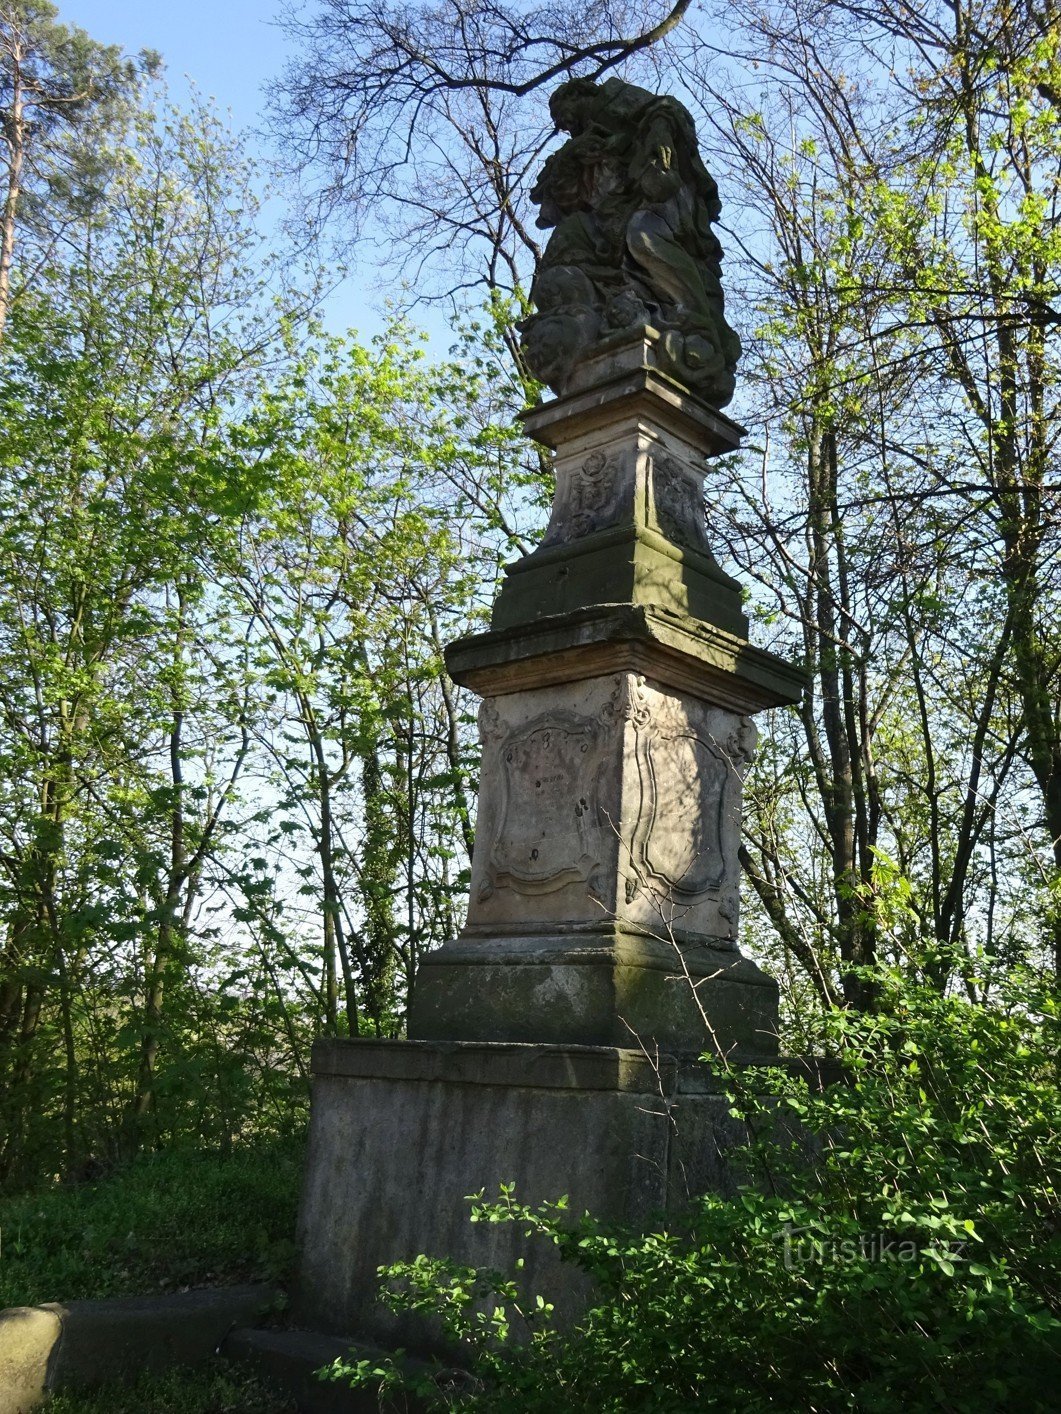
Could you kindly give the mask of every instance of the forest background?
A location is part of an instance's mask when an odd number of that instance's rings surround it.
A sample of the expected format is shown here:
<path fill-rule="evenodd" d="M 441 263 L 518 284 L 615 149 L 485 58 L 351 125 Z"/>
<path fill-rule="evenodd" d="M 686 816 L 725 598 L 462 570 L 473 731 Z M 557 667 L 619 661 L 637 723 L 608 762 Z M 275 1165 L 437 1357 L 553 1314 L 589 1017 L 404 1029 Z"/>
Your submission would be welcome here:
<path fill-rule="evenodd" d="M 483 622 L 503 563 L 533 546 L 548 511 L 548 470 L 520 437 L 514 416 L 537 391 L 521 369 L 515 329 L 542 243 L 527 192 L 554 137 L 546 98 L 564 75 L 617 73 L 686 102 L 722 192 L 727 314 L 745 342 L 734 415 L 751 429 L 746 452 L 712 465 L 705 515 L 715 552 L 748 588 L 755 642 L 804 665 L 811 685 L 801 708 L 767 714 L 745 801 L 743 945 L 783 982 L 785 1049 L 827 1047 L 830 1012 L 882 1006 L 874 965 L 975 1006 L 1013 1007 L 1061 958 L 1061 591 L 1057 433 L 1061 169 L 1061 33 L 1054 5 L 857 3 L 504 5 L 467 0 L 421 5 L 318 0 L 285 16 L 290 62 L 264 106 L 256 162 L 207 102 L 170 103 L 156 54 L 125 55 L 69 28 L 45 0 L 0 0 L 0 943 L 0 1182 L 12 1188 L 93 1171 L 148 1148 L 230 1148 L 304 1124 L 311 1041 L 324 1033 L 398 1036 L 418 957 L 459 929 L 475 822 L 476 705 L 443 674 L 442 644 Z M 323 331 L 320 299 L 346 261 L 396 297 L 389 326 L 369 343 Z M 452 354 L 429 356 L 407 312 L 433 300 L 452 324 Z"/>

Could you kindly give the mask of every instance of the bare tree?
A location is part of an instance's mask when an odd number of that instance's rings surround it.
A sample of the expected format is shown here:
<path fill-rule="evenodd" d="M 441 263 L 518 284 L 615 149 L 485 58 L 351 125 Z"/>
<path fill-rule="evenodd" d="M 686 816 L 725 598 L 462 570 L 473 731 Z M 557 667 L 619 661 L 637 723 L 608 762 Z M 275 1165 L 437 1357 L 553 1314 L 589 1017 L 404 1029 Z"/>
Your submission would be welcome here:
<path fill-rule="evenodd" d="M 292 11 L 285 24 L 301 51 L 285 72 L 275 127 L 296 168 L 307 182 L 306 198 L 318 220 L 338 207 L 354 236 L 381 229 L 393 239 L 394 264 L 416 281 L 418 291 L 459 297 L 471 290 L 516 293 L 525 286 L 541 251 L 525 196 L 553 127 L 546 108 L 547 89 L 573 73 L 597 76 L 644 53 L 682 23 L 691 1 L 597 0 L 587 6 L 565 0 L 539 9 L 484 0 L 445 0 L 440 4 L 375 4 L 365 0 L 321 0 L 307 19 Z M 430 269 L 440 259 L 441 284 L 431 284 Z"/>

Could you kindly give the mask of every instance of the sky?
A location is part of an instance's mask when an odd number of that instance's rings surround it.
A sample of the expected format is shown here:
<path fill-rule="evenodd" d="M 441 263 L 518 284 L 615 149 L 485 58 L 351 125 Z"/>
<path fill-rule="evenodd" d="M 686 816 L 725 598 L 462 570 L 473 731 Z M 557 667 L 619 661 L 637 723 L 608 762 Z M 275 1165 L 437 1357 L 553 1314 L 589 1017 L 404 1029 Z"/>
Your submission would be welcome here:
<path fill-rule="evenodd" d="M 271 0 L 137 0 L 56 0 L 62 20 L 85 29 L 93 38 L 105 43 L 113 43 L 132 53 L 145 48 L 159 50 L 167 65 L 167 76 L 178 98 L 186 89 L 186 80 L 191 79 L 204 95 L 215 98 L 222 110 L 231 110 L 236 128 L 252 128 L 258 123 L 265 104 L 265 91 L 284 66 L 288 44 L 273 19 L 279 6 Z"/>
<path fill-rule="evenodd" d="M 221 113 L 231 113 L 232 128 L 244 133 L 251 154 L 266 150 L 255 131 L 262 128 L 270 86 L 277 80 L 292 49 L 276 21 L 282 0 L 55 0 L 62 22 L 79 26 L 100 42 L 117 44 L 129 54 L 152 48 L 162 55 L 172 96 L 179 105 L 192 83 L 203 96 L 215 99 Z M 353 327 L 365 338 L 381 329 L 383 321 L 379 283 L 371 270 L 362 269 L 337 285 L 327 298 L 321 311 L 328 327 L 337 332 Z M 419 317 L 433 336 L 433 351 L 444 352 L 449 342 L 440 319 Z"/>

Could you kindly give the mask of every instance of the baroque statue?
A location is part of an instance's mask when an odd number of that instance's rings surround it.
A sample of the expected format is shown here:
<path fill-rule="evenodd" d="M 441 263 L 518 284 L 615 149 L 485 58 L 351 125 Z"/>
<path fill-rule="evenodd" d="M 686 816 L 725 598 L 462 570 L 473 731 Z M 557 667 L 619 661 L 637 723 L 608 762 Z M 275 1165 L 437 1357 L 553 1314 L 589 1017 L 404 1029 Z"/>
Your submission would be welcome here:
<path fill-rule="evenodd" d="M 530 294 L 537 311 L 521 323 L 523 355 L 532 374 L 561 395 L 578 362 L 615 335 L 650 328 L 660 335 L 655 351 L 660 368 L 715 407 L 723 407 L 733 395 L 740 340 L 725 320 L 721 273 L 721 247 L 710 225 L 721 213 L 717 187 L 699 155 L 693 119 L 681 103 L 612 77 L 602 83 L 577 78 L 564 84 L 551 96 L 550 111 L 558 129 L 570 136 L 546 161 L 530 197 L 539 208 L 538 227 L 552 231 Z"/>

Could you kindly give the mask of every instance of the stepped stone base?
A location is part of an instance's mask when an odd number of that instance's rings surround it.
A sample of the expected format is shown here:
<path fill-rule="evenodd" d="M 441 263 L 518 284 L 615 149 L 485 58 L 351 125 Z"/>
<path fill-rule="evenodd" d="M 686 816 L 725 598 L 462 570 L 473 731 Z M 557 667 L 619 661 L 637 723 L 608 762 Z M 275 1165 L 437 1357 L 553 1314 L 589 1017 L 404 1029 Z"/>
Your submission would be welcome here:
<path fill-rule="evenodd" d="M 47 1403 L 54 1391 L 91 1389 L 178 1367 L 201 1365 L 211 1358 L 230 1329 L 262 1317 L 281 1299 L 279 1290 L 258 1284 L 224 1288 L 208 1288 L 147 1296 L 81 1300 L 0 1310 L 0 1414 L 24 1414 Z"/>

